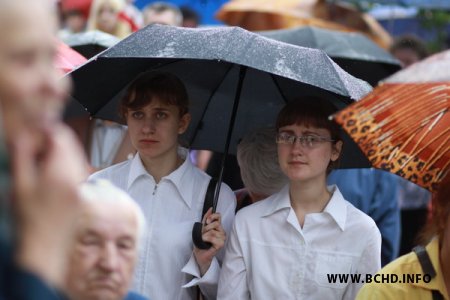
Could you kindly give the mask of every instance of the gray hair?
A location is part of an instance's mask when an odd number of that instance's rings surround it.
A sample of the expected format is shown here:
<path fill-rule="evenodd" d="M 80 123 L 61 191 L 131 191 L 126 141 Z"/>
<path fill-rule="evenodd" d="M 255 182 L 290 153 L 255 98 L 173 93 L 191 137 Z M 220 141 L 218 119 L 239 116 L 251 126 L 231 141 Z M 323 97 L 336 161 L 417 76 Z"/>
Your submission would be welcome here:
<path fill-rule="evenodd" d="M 125 205 L 131 209 L 135 216 L 138 224 L 137 233 L 137 248 L 139 249 L 143 243 L 145 228 L 145 218 L 141 209 L 135 201 L 123 190 L 117 187 L 107 180 L 103 179 L 97 179 L 92 181 L 82 183 L 79 188 L 80 198 L 87 204 L 95 202 L 104 202 L 105 205 L 114 205 L 114 203 L 119 203 Z"/>
<path fill-rule="evenodd" d="M 237 159 L 241 171 L 241 175 L 244 185 L 250 193 L 258 194 L 266 196 L 269 196 L 277 192 L 288 182 L 287 178 L 280 168 L 278 161 L 277 146 L 275 140 L 276 132 L 274 128 L 263 128 L 252 132 L 243 138 L 237 147 Z"/>
<path fill-rule="evenodd" d="M 142 11 L 143 15 L 145 15 L 145 13 L 149 11 L 153 11 L 156 13 L 162 13 L 166 11 L 171 11 L 174 13 L 175 17 L 176 26 L 181 26 L 183 22 L 183 16 L 181 11 L 177 6 L 172 4 L 168 2 L 158 1 L 159 2 L 155 2 L 151 3 L 144 7 Z"/>

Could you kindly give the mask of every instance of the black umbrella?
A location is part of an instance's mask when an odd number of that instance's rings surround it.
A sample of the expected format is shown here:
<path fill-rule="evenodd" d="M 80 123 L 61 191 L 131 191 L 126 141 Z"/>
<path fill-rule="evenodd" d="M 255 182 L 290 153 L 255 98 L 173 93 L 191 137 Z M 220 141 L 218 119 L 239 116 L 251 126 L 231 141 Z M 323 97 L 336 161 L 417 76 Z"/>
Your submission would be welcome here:
<path fill-rule="evenodd" d="M 98 30 L 91 30 L 78 33 L 70 34 L 61 38 L 63 42 L 85 57 L 89 59 L 107 49 L 118 43 L 121 39 L 108 33 Z M 68 120 L 72 118 L 89 117 L 89 112 L 78 102 L 71 97 L 69 97 L 63 113 L 64 120 Z"/>
<path fill-rule="evenodd" d="M 120 39 L 110 34 L 96 30 L 72 34 L 62 38 L 63 41 L 72 48 L 87 58 L 91 58 L 101 52 L 114 45 L 120 41 Z"/>
<path fill-rule="evenodd" d="M 368 84 L 349 75 L 330 59 L 323 51 L 295 46 L 272 40 L 236 27 L 193 29 L 157 25 L 153 25 L 142 29 L 92 59 L 87 63 L 71 73 L 74 83 L 73 97 L 83 105 L 95 117 L 119 121 L 117 111 L 118 101 L 127 85 L 140 73 L 152 69 L 171 72 L 177 75 L 186 85 L 190 97 L 192 120 L 190 128 L 184 135 L 192 149 L 207 149 L 227 154 L 230 145 L 231 153 L 235 151 L 237 142 L 247 131 L 255 128 L 273 125 L 276 115 L 286 102 L 300 95 L 312 95 L 328 99 L 339 109 L 361 97 L 371 90 Z M 347 167 L 371 166 L 354 142 L 352 147 L 348 147 L 343 160 Z M 215 193 L 213 210 L 215 210 L 219 193 L 220 183 Z M 223 166 L 217 181 L 222 182 Z"/>
<path fill-rule="evenodd" d="M 400 62 L 387 52 L 361 33 L 351 32 L 344 32 L 319 28 L 310 26 L 304 26 L 290 29 L 274 30 L 257 32 L 263 36 L 295 45 L 323 50 L 341 67 L 346 71 L 356 77 L 364 80 L 375 86 L 379 81 L 401 69 Z"/>
<path fill-rule="evenodd" d="M 289 100 L 304 94 L 320 96 L 330 99 L 338 109 L 343 107 L 364 95 L 370 90 L 370 86 L 346 73 L 322 51 L 294 46 L 272 40 L 236 27 L 197 29 L 178 28 L 161 25 L 153 25 L 140 30 L 92 59 L 87 63 L 71 73 L 74 83 L 74 89 L 72 96 L 84 106 L 92 116 L 120 122 L 117 112 L 118 102 L 126 86 L 140 73 L 152 69 L 168 71 L 180 77 L 187 86 L 191 102 L 192 123 L 184 137 L 192 149 L 208 149 L 218 152 L 223 151 L 232 109 L 232 105 L 240 73 L 247 67 L 241 95 L 241 103 L 236 116 L 237 125 L 232 134 L 230 152 L 235 153 L 236 143 L 248 130 L 272 124 L 280 108 Z"/>
<path fill-rule="evenodd" d="M 89 59 L 110 47 L 118 43 L 120 39 L 110 34 L 97 30 L 93 30 L 84 32 L 72 34 L 62 38 L 63 42 L 64 42 L 73 49 L 85 57 Z M 64 119 L 69 119 L 75 117 L 85 117 L 89 115 L 82 106 L 76 101 L 71 98 L 68 102 L 64 111 Z"/>

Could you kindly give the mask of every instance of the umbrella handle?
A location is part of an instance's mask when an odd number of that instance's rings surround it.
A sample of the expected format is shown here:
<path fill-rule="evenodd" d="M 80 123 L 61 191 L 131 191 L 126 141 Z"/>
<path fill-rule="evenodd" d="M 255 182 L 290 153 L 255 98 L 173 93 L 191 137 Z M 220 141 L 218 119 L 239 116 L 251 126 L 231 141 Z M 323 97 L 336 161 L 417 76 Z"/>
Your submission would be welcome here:
<path fill-rule="evenodd" d="M 229 125 L 223 157 L 221 167 L 214 194 L 212 209 L 212 213 L 216 212 L 218 202 L 225 164 L 227 154 L 228 154 L 231 138 L 236 116 L 244 79 L 247 69 L 245 66 L 241 66 L 239 72 L 239 76 L 238 85 L 236 91 L 231 117 Z M 199 222 L 196 222 L 193 227 L 192 234 L 193 243 L 197 248 L 202 249 L 207 249 L 211 248 L 212 244 L 208 242 L 203 241 L 202 236 L 202 230 L 203 224 Z"/>
<path fill-rule="evenodd" d="M 203 224 L 200 222 L 195 222 L 193 227 L 192 234 L 192 239 L 195 246 L 200 249 L 205 250 L 211 248 L 212 244 L 208 242 L 203 241 L 202 236 L 202 230 Z"/>

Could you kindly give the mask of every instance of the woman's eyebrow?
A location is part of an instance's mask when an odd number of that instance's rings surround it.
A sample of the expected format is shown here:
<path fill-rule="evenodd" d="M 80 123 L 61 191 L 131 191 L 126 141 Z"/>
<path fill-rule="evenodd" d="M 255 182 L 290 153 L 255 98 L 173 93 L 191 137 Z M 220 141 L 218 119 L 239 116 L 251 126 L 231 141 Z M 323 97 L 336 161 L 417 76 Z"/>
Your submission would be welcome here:
<path fill-rule="evenodd" d="M 280 130 L 279 133 L 286 133 L 295 135 L 295 132 L 292 130 L 286 129 L 284 130 Z"/>
<path fill-rule="evenodd" d="M 320 133 L 315 131 L 307 130 L 303 131 L 302 130 L 302 134 L 311 134 L 320 135 Z"/>
<path fill-rule="evenodd" d="M 303 135 L 313 134 L 314 135 L 320 135 L 320 133 L 315 131 L 310 130 L 306 129 L 308 130 L 302 130 L 301 133 Z M 287 129 L 283 129 L 285 130 L 280 130 L 280 133 L 286 133 L 295 135 L 296 134 L 293 130 Z"/>

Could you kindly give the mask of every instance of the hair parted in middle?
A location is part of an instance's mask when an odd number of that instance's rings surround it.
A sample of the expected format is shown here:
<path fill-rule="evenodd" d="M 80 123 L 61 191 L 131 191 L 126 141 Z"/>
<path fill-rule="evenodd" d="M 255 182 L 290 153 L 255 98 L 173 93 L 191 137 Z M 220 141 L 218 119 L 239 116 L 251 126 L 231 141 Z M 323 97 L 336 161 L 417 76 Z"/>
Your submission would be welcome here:
<path fill-rule="evenodd" d="M 160 101 L 166 104 L 178 106 L 179 112 L 179 116 L 181 117 L 189 112 L 189 103 L 188 94 L 185 86 L 181 80 L 172 73 L 159 71 L 148 71 L 137 76 L 133 82 L 129 86 L 124 96 L 121 101 L 119 111 L 120 117 L 125 120 L 128 110 L 135 110 L 140 109 L 148 105 L 154 100 Z"/>

